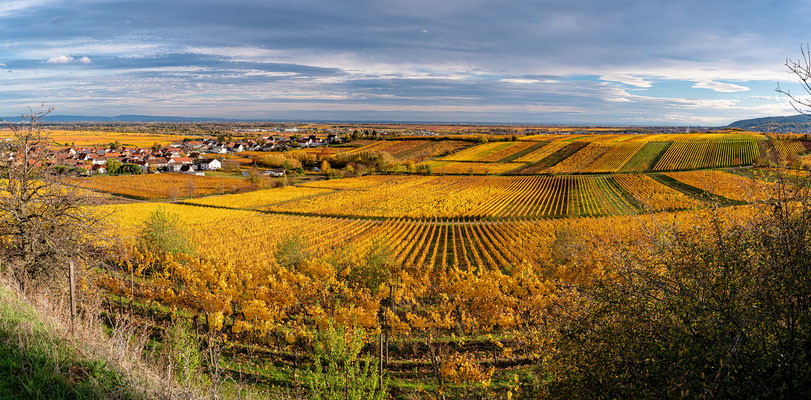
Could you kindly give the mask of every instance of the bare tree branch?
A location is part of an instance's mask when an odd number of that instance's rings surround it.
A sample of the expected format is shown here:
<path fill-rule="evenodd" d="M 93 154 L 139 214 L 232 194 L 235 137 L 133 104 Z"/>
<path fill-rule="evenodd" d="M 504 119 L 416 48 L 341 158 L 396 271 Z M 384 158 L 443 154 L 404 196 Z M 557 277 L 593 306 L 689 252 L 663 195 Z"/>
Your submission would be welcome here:
<path fill-rule="evenodd" d="M 97 247 L 106 231 L 104 221 L 108 213 L 102 212 L 96 207 L 99 203 L 99 196 L 89 191 L 69 185 L 48 160 L 53 151 L 46 132 L 41 129 L 41 121 L 53 109 L 41 107 L 22 116 L 22 123 L 16 124 L 1 120 L 12 132 L 12 139 L 0 144 L 0 264 L 0 272 L 8 274 L 25 290 L 40 284 L 53 282 L 65 272 L 68 259 L 80 265 L 89 265 L 98 251 Z"/>
<path fill-rule="evenodd" d="M 811 47 L 807 42 L 806 45 L 800 47 L 801 55 L 797 60 L 787 59 L 785 65 L 789 73 L 795 75 L 799 81 L 801 87 L 809 98 L 804 98 L 800 96 L 796 96 L 791 93 L 789 89 L 783 89 L 778 82 L 775 91 L 787 96 L 793 108 L 800 114 L 811 116 Z"/>

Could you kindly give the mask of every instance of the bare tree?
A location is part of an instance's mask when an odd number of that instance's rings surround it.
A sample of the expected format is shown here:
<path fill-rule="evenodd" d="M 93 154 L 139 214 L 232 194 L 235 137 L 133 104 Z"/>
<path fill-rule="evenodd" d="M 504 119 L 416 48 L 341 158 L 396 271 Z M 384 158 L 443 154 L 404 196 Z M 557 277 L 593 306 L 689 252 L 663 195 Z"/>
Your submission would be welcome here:
<path fill-rule="evenodd" d="M 785 90 L 777 84 L 776 92 L 786 95 L 789 99 L 792 106 L 797 112 L 804 115 L 811 116 L 811 47 L 807 42 L 806 45 L 800 47 L 801 53 L 801 57 L 796 60 L 788 58 L 785 64 L 789 73 L 795 75 L 799 81 L 801 87 L 805 93 L 804 95 L 794 95 L 787 89 Z"/>
<path fill-rule="evenodd" d="M 99 235 L 103 229 L 102 223 L 107 217 L 96 206 L 100 197 L 91 192 L 68 184 L 49 162 L 49 157 L 53 152 L 47 134 L 41 127 L 41 120 L 52 110 L 41 107 L 22 116 L 22 121 L 16 124 L 1 120 L 11 132 L 11 138 L 2 143 L 0 151 L 0 261 L 2 265 L 0 271 L 11 276 L 24 292 L 40 284 L 49 283 L 67 276 L 67 264 L 70 259 L 78 265 L 89 265 L 89 261 L 95 259 Z"/>

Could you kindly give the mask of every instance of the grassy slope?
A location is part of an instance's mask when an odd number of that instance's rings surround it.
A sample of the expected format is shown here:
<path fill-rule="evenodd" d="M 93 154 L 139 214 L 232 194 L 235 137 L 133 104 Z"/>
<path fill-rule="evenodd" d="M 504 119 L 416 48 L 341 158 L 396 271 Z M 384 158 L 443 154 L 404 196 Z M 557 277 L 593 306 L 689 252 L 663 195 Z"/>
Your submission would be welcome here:
<path fill-rule="evenodd" d="M 29 305 L 20 300 L 4 286 L 0 285 L 0 399 L 25 399 L 36 398 L 59 399 L 133 399 L 142 397 L 129 388 L 124 378 L 106 363 L 102 360 L 82 355 L 78 346 L 62 338 L 52 327 L 45 323 L 37 312 Z"/>

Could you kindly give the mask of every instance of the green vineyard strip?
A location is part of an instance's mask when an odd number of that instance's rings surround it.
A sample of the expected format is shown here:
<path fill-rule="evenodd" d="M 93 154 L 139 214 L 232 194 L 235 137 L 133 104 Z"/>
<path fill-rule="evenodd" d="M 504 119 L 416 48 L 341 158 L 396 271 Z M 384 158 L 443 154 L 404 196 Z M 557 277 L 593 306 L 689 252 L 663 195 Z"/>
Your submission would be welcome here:
<path fill-rule="evenodd" d="M 619 170 L 619 172 L 644 172 L 650 170 L 659 160 L 673 142 L 648 142 L 627 161 Z"/>
<path fill-rule="evenodd" d="M 619 196 L 624 200 L 628 207 L 628 211 L 634 212 L 637 211 L 644 210 L 645 207 L 629 192 L 617 183 L 613 176 L 611 176 L 606 179 L 606 185 Z"/>
<path fill-rule="evenodd" d="M 497 161 L 497 162 L 502 163 L 512 162 L 516 160 L 521 157 L 525 156 L 545 146 L 551 142 L 539 142 L 532 145 L 532 146 L 512 154 Z"/>
<path fill-rule="evenodd" d="M 510 172 L 510 174 L 535 174 L 545 170 L 555 165 L 578 152 L 590 143 L 585 142 L 574 142 L 553 153 L 536 163 Z"/>

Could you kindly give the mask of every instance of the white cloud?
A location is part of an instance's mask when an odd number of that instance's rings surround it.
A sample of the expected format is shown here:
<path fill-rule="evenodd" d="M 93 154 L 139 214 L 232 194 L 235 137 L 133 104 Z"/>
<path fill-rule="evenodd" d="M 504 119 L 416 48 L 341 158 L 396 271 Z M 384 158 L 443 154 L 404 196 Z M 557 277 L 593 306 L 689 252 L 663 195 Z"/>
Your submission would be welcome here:
<path fill-rule="evenodd" d="M 68 64 L 76 62 L 83 64 L 93 64 L 90 58 L 86 56 L 77 59 L 71 56 L 63 55 L 59 55 L 57 56 L 53 56 L 49 58 L 46 62 L 52 64 Z"/>
<path fill-rule="evenodd" d="M 756 95 L 754 96 L 748 96 L 749 98 L 761 100 L 774 101 L 781 101 L 786 99 L 778 95 L 773 96 L 764 96 Z"/>
<path fill-rule="evenodd" d="M 633 86 L 647 88 L 652 86 L 652 83 L 640 77 L 628 74 L 616 73 L 611 73 L 600 76 L 600 80 L 608 81 L 617 82 Z"/>
<path fill-rule="evenodd" d="M 728 83 L 719 82 L 710 80 L 706 80 L 704 81 L 700 81 L 693 85 L 693 88 L 709 89 L 717 92 L 726 93 L 747 91 L 751 90 L 747 87 Z"/>
<path fill-rule="evenodd" d="M 501 82 L 516 84 L 529 84 L 540 83 L 541 81 L 533 79 L 524 79 L 510 78 L 506 78 L 504 79 L 500 79 L 500 83 Z"/>
<path fill-rule="evenodd" d="M 275 61 L 284 58 L 285 54 L 281 51 L 254 47 L 187 47 L 184 51 L 197 54 L 213 55 L 247 61 L 252 61 L 261 62 L 270 60 Z"/>
<path fill-rule="evenodd" d="M 63 55 L 59 55 L 57 56 L 53 56 L 49 58 L 46 62 L 48 63 L 55 64 L 66 64 L 70 63 L 74 61 L 74 58 L 70 56 Z"/>
<path fill-rule="evenodd" d="M 6 1 L 0 2 L 0 17 L 5 16 L 11 15 L 15 12 L 30 8 L 32 8 L 45 5 L 52 2 L 48 0 L 15 0 L 10 1 Z"/>
<path fill-rule="evenodd" d="M 608 97 L 603 100 L 614 102 L 631 102 L 633 101 L 625 97 Z"/>
<path fill-rule="evenodd" d="M 22 42 L 10 44 L 0 43 L 0 48 L 5 47 L 8 52 L 12 49 L 22 58 L 45 58 L 49 57 L 53 54 L 85 54 L 89 56 L 109 55 L 130 57 L 141 56 L 146 56 L 156 54 L 161 49 L 158 45 L 150 43 L 133 42 L 128 39 L 116 40 L 109 40 L 102 41 L 92 40 L 54 41 L 37 43 L 36 46 L 31 47 L 30 43 Z"/>
<path fill-rule="evenodd" d="M 473 76 L 471 72 L 475 67 L 468 64 L 447 63 L 435 64 L 394 62 L 376 62 L 358 54 L 347 52 L 331 52 L 303 50 L 279 50 L 251 47 L 188 47 L 183 50 L 192 53 L 223 57 L 236 61 L 267 63 L 292 63 L 320 68 L 331 68 L 338 69 L 355 77 L 380 78 L 457 80 L 469 79 Z"/>

